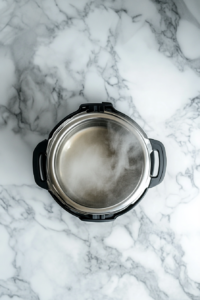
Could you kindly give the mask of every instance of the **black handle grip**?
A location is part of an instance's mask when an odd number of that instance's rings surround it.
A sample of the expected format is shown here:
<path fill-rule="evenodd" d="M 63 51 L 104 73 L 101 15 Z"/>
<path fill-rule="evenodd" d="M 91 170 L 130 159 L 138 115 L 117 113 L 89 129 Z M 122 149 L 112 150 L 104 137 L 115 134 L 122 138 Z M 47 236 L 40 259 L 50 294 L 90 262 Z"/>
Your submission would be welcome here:
<path fill-rule="evenodd" d="M 38 186 L 42 187 L 40 188 L 48 189 L 48 185 L 47 185 L 45 168 L 46 162 L 46 150 L 48 142 L 46 139 L 38 144 L 34 150 L 33 155 L 33 171 L 35 182 L 36 182 Z M 43 180 L 41 177 L 40 170 L 40 168 L 43 176 Z M 40 162 L 40 158 L 41 156 L 41 160 Z M 41 161 L 41 165 L 40 167 L 40 163 Z"/>
<path fill-rule="evenodd" d="M 114 107 L 113 107 L 112 103 L 108 102 L 104 102 L 100 103 L 89 103 L 81 104 L 79 108 L 79 110 L 87 109 L 87 112 L 98 112 L 111 111 L 115 111 Z"/>
<path fill-rule="evenodd" d="M 153 151 L 157 151 L 158 153 L 159 158 L 159 162 L 158 173 L 156 177 L 151 177 L 151 179 L 150 183 L 149 188 L 151 188 L 159 184 L 163 181 L 165 175 L 167 162 L 166 154 L 164 145 L 159 141 L 151 139 L 150 138 L 150 142 L 152 146 Z M 155 169 L 154 168 L 154 158 L 155 157 L 151 156 L 151 163 L 152 165 L 151 170 Z"/>

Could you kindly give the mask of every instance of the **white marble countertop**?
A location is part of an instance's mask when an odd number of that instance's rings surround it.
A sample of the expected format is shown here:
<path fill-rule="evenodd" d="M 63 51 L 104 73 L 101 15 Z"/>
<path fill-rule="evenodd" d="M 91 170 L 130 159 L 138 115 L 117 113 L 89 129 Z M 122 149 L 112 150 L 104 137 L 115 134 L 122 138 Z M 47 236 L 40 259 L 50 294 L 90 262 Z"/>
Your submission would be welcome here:
<path fill-rule="evenodd" d="M 102 1 L 78 0 L 20 1 L 0 0 L 0 299 L 63 300 L 151 300 L 200 300 L 200 90 L 200 2 L 196 0 L 138 0 L 108 0 Z M 84 102 L 98 102 L 111 101 L 115 107 L 131 117 L 142 127 L 149 137 L 162 141 L 166 147 L 168 162 L 166 177 L 162 184 L 148 191 L 147 195 L 136 208 L 110 223 L 85 223 L 61 209 L 47 192 L 35 184 L 32 172 L 32 153 L 37 143 L 45 138 L 56 123 Z"/>

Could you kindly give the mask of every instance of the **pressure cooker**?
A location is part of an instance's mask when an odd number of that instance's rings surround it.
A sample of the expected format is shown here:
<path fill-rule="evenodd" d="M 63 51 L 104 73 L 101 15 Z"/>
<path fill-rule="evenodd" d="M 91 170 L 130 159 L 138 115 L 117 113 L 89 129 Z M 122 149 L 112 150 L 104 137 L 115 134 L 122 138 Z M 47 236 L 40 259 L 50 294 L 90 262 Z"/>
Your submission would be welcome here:
<path fill-rule="evenodd" d="M 110 102 L 103 102 L 101 103 L 89 103 L 81 104 L 78 110 L 68 115 L 56 125 L 50 133 L 47 139 L 40 142 L 36 147 L 33 153 L 33 172 L 35 181 L 38 186 L 47 190 L 58 204 L 66 211 L 83 221 L 94 222 L 102 222 L 111 221 L 131 210 L 145 195 L 149 188 L 155 187 L 163 181 L 165 175 L 167 159 L 164 145 L 160 141 L 148 138 L 146 134 L 136 122 L 122 112 L 116 110 Z M 154 170 L 156 163 L 156 151 L 158 154 L 158 166 L 156 176 Z"/>

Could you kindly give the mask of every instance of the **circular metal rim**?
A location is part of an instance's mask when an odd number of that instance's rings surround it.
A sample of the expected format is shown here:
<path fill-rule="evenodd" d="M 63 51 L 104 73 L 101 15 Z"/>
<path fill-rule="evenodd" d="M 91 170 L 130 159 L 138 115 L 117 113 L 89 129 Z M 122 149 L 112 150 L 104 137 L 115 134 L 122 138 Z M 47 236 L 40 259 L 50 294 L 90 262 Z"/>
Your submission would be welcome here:
<path fill-rule="evenodd" d="M 149 185 L 151 177 L 150 174 L 150 155 L 152 148 L 149 140 L 146 135 L 143 131 L 138 124 L 128 117 L 121 114 L 113 113 L 109 112 L 99 113 L 89 113 L 85 112 L 76 115 L 61 124 L 53 134 L 51 138 L 48 142 L 47 151 L 47 181 L 50 191 L 56 195 L 63 203 L 73 210 L 83 214 L 107 214 L 119 212 L 137 201 L 144 191 Z M 106 208 L 92 208 L 81 205 L 75 202 L 71 199 L 65 194 L 60 186 L 55 173 L 55 166 L 54 168 L 56 153 L 57 149 L 61 141 L 66 134 L 68 132 L 73 128 L 79 124 L 83 122 L 97 118 L 110 120 L 114 120 L 124 125 L 130 129 L 138 138 L 142 147 L 144 155 L 144 160 L 145 160 L 143 176 L 137 186 L 130 195 L 121 202 Z"/>

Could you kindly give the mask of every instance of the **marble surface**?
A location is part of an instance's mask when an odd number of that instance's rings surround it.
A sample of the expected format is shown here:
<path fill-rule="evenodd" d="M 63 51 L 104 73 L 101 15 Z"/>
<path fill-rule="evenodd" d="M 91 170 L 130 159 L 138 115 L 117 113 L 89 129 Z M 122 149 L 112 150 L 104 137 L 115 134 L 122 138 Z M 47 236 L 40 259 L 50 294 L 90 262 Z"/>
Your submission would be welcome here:
<path fill-rule="evenodd" d="M 32 299 L 49 300 L 53 299 L 94 300 L 178 300 L 200 300 L 200 102 L 200 0 L 142 0 L 138 1 L 128 0 L 67 0 L 25 1 L 0 0 L 0 300 Z M 116 108 L 131 116 L 146 132 L 149 137 L 162 141 L 167 149 L 168 165 L 165 180 L 157 188 L 150 189 L 143 201 L 133 210 L 111 223 L 98 224 L 82 222 L 61 209 L 45 190 L 40 189 L 34 182 L 32 171 L 32 152 L 37 143 L 47 137 L 53 126 L 66 115 L 77 109 L 81 103 L 111 101 Z"/>

